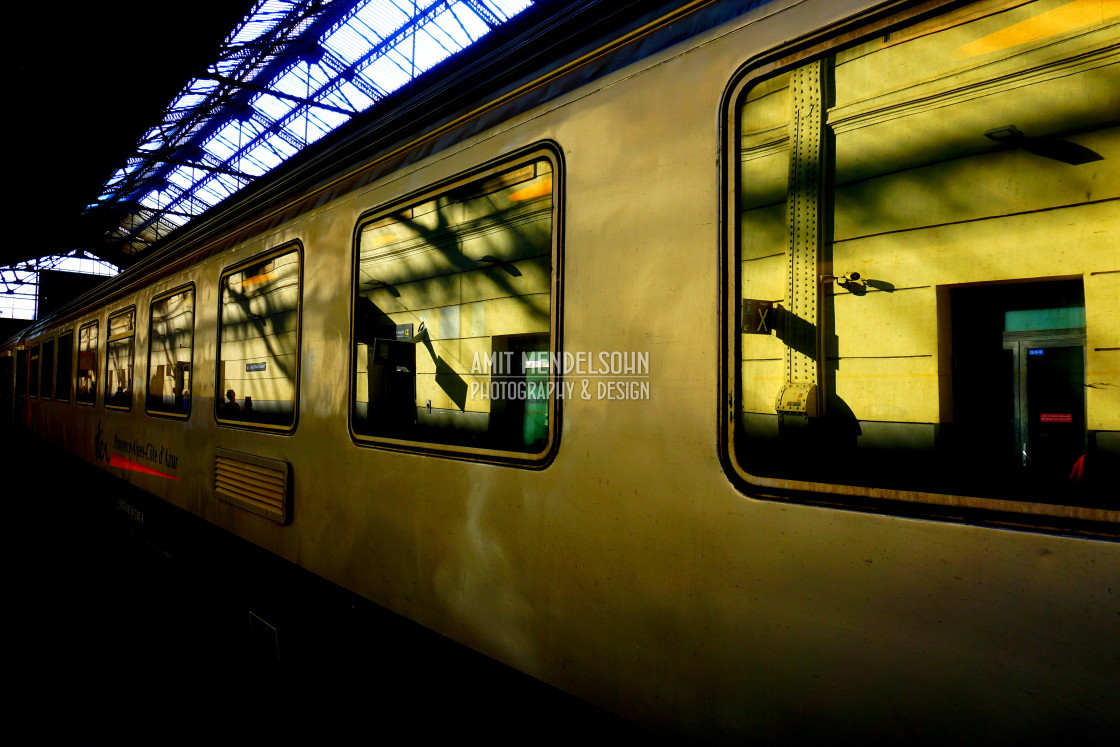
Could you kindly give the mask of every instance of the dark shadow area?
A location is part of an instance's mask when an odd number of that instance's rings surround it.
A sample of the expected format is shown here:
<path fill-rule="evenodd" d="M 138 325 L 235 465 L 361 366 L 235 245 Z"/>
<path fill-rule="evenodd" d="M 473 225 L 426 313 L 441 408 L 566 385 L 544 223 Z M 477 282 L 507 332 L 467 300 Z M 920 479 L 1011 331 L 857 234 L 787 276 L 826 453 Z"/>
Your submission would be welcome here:
<path fill-rule="evenodd" d="M 8 566 L 19 569 L 6 589 L 6 623 L 15 645 L 6 657 L 7 679 L 17 684 L 8 699 L 8 732 L 20 745 L 199 745 L 219 734 L 234 742 L 312 745 L 358 743 L 402 733 L 420 741 L 457 742 L 474 738 L 491 745 L 571 745 L 592 737 L 620 744 L 660 744 L 656 737 L 631 724 L 438 635 L 130 487 L 34 439 L 0 430 L 4 468 L 51 475 L 48 500 L 13 500 L 9 518 L 25 529 L 3 548 Z"/>
<path fill-rule="evenodd" d="M 778 305 L 773 310 L 773 327 L 775 334 L 783 343 L 797 352 L 812 358 L 816 358 L 817 342 L 817 327 L 812 323 L 798 316 L 788 309 Z"/>

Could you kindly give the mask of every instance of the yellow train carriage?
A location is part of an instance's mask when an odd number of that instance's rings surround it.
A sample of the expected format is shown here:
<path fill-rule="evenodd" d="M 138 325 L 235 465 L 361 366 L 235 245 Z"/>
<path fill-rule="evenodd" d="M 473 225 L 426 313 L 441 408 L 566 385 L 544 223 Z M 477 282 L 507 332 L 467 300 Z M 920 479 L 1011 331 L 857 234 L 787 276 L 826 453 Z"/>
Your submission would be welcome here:
<path fill-rule="evenodd" d="M 1116 460 L 1120 341 L 1117 234 L 1117 4 L 1103 0 L 988 0 L 970 3 L 774 1 L 669 3 L 589 30 L 578 9 L 557 24 L 555 54 L 542 63 L 535 35 L 509 37 L 510 56 L 487 58 L 412 98 L 313 153 L 268 186 L 170 239 L 159 255 L 4 346 L 0 366 L 13 420 L 178 507 L 418 622 L 651 729 L 693 743 L 876 741 L 1029 741 L 1054 737 L 1106 744 L 1119 725 Z"/>

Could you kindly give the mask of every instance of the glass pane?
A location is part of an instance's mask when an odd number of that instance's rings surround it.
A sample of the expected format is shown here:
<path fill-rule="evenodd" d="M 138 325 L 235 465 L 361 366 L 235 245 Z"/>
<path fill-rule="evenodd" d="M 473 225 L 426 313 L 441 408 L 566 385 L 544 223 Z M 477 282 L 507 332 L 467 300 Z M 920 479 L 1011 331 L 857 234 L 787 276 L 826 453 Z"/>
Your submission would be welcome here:
<path fill-rule="evenodd" d="M 76 402 L 93 405 L 96 399 L 97 385 L 96 373 L 98 369 L 97 353 L 98 341 L 98 323 L 94 323 L 80 328 L 79 334 L 77 382 Z"/>
<path fill-rule="evenodd" d="M 187 289 L 153 302 L 150 313 L 148 372 L 150 378 L 147 393 L 147 408 L 149 412 L 185 415 L 189 413 L 191 385 L 191 373 L 193 342 L 193 314 L 194 294 L 193 289 Z"/>
<path fill-rule="evenodd" d="M 358 245 L 353 423 L 360 435 L 526 453 L 541 453 L 549 442 L 551 401 L 547 394 L 550 343 L 553 235 L 553 174 L 550 162 L 542 159 L 474 181 L 362 225 Z"/>
<path fill-rule="evenodd" d="M 1027 438 L 1025 448 L 1028 470 L 1035 476 L 1044 479 L 1065 479 L 1071 474 L 1077 461 L 1085 454 L 1086 443 L 1084 418 L 1085 404 L 1084 348 L 1080 346 L 1053 347 L 1042 344 L 1038 346 L 1025 345 Z"/>
<path fill-rule="evenodd" d="M 135 310 L 131 310 L 109 318 L 109 338 L 106 351 L 106 407 L 129 409 L 132 403 L 134 344 Z"/>
<path fill-rule="evenodd" d="M 56 373 L 55 396 L 57 400 L 69 402 L 71 395 L 74 335 L 72 331 L 61 335 L 58 339 L 57 364 Z"/>
<path fill-rule="evenodd" d="M 29 392 L 31 397 L 38 397 L 40 384 L 40 364 L 41 348 L 39 344 L 32 346 L 30 355 L 29 384 L 30 388 Z"/>
<path fill-rule="evenodd" d="M 40 394 L 42 398 L 47 399 L 53 398 L 55 339 L 42 342 L 40 366 Z"/>
<path fill-rule="evenodd" d="M 737 462 L 746 473 L 760 477 L 1046 502 L 1055 496 L 1080 505 L 1120 505 L 1109 486 L 1120 451 L 1120 405 L 1102 392 L 1120 382 L 1120 362 L 1104 321 L 1116 314 L 1114 262 L 1120 153 L 1120 64 L 1113 51 L 1120 40 L 1120 12 L 1072 11 L 1069 0 L 1038 0 L 1011 4 L 973 3 L 753 85 L 742 97 L 739 119 L 739 232 L 736 313 Z M 1084 481 L 1058 489 L 1033 481 L 1008 445 L 1016 428 L 1010 414 L 1031 410 L 1031 441 L 1038 449 L 1060 427 L 1038 423 L 1036 386 L 1083 393 L 1051 415 L 1070 416 L 1055 465 L 1086 455 Z M 1015 377 L 1007 373 L 1008 345 L 1040 330 L 1067 337 L 1088 359 L 1079 367 L 1064 366 L 1061 388 L 1043 374 L 1040 361 L 1024 362 Z"/>
<path fill-rule="evenodd" d="M 300 259 L 297 250 L 268 258 L 222 277 L 221 332 L 219 388 L 215 398 L 219 420 L 276 426 L 293 426 L 295 419 L 299 317 L 299 281 Z"/>

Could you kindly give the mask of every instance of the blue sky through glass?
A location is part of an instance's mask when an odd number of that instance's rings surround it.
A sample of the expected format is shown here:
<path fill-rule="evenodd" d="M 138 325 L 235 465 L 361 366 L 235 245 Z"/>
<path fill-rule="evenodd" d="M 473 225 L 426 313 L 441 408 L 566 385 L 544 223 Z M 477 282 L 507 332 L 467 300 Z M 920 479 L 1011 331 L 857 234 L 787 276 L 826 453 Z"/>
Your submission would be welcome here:
<path fill-rule="evenodd" d="M 349 0 L 352 7 L 340 22 L 320 33 L 312 51 L 266 80 L 252 77 L 264 63 L 241 78 L 267 90 L 252 98 L 248 107 L 227 114 L 229 121 L 190 149 L 179 146 L 174 161 L 188 161 L 199 166 L 178 166 L 151 184 L 138 201 L 151 211 L 139 223 L 169 230 L 214 205 L 344 123 L 423 72 L 489 33 L 492 22 L 504 22 L 533 4 L 527 0 Z M 164 148 L 178 121 L 221 89 L 215 80 L 199 79 L 189 82 L 169 107 L 163 122 L 149 130 L 138 146 L 140 154 Z M 267 37 L 302 7 L 300 0 L 262 0 L 251 14 L 227 37 L 226 50 Z M 137 158 L 122 166 L 106 184 L 101 200 L 110 202 L 116 194 L 112 188 L 146 162 Z M 231 52 L 209 68 L 212 75 L 238 76 L 239 57 Z"/>

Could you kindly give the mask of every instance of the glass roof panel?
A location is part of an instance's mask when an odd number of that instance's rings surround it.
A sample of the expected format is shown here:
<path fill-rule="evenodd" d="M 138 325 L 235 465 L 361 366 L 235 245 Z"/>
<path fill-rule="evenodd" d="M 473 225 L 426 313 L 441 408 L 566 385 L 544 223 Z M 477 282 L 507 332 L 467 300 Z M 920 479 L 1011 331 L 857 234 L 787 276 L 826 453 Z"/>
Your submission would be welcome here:
<path fill-rule="evenodd" d="M 289 99 L 277 97 L 271 94 L 262 94 L 251 101 L 253 107 L 268 119 L 275 121 L 281 120 L 296 106 L 296 102 Z"/>
<path fill-rule="evenodd" d="M 376 39 L 380 40 L 385 38 L 408 22 L 411 17 L 395 3 L 389 2 L 367 2 L 356 15 L 356 28 L 364 28 L 373 34 Z"/>
<path fill-rule="evenodd" d="M 359 19 L 353 19 L 351 23 L 340 27 L 322 40 L 322 45 L 336 54 L 340 59 L 349 64 L 355 62 L 372 49 L 378 38 L 371 30 L 366 28 L 360 29 L 355 27 Z"/>
<path fill-rule="evenodd" d="M 387 94 L 398 89 L 412 78 L 399 61 L 387 54 L 373 60 L 370 64 L 360 71 L 361 76 L 378 89 Z"/>
<path fill-rule="evenodd" d="M 374 99 L 370 98 L 359 88 L 350 81 L 342 81 L 336 85 L 320 99 L 324 102 L 340 108 L 362 111 L 374 103 Z"/>
<path fill-rule="evenodd" d="M 285 16 L 297 3 L 281 0 L 264 0 L 250 14 L 246 21 L 230 36 L 229 43 L 234 44 L 244 44 L 258 39 L 274 29 L 282 22 Z"/>
<path fill-rule="evenodd" d="M 379 0 L 260 0 L 247 18 L 225 39 L 220 58 L 211 65 L 208 76 L 189 82 L 169 106 L 162 123 L 150 129 L 137 145 L 137 154 L 106 183 L 102 196 L 91 208 L 138 202 L 150 209 L 131 213 L 117 229 L 124 238 L 157 236 L 169 224 L 181 224 L 186 218 L 161 210 L 194 215 L 237 191 L 249 181 L 222 170 L 258 177 L 346 122 L 350 112 L 362 111 L 435 64 L 484 36 L 491 28 L 485 17 L 507 20 L 533 4 L 528 0 Z M 173 154 L 155 159 L 144 155 L 156 150 Z M 200 167 L 182 166 L 182 162 L 199 163 Z"/>

